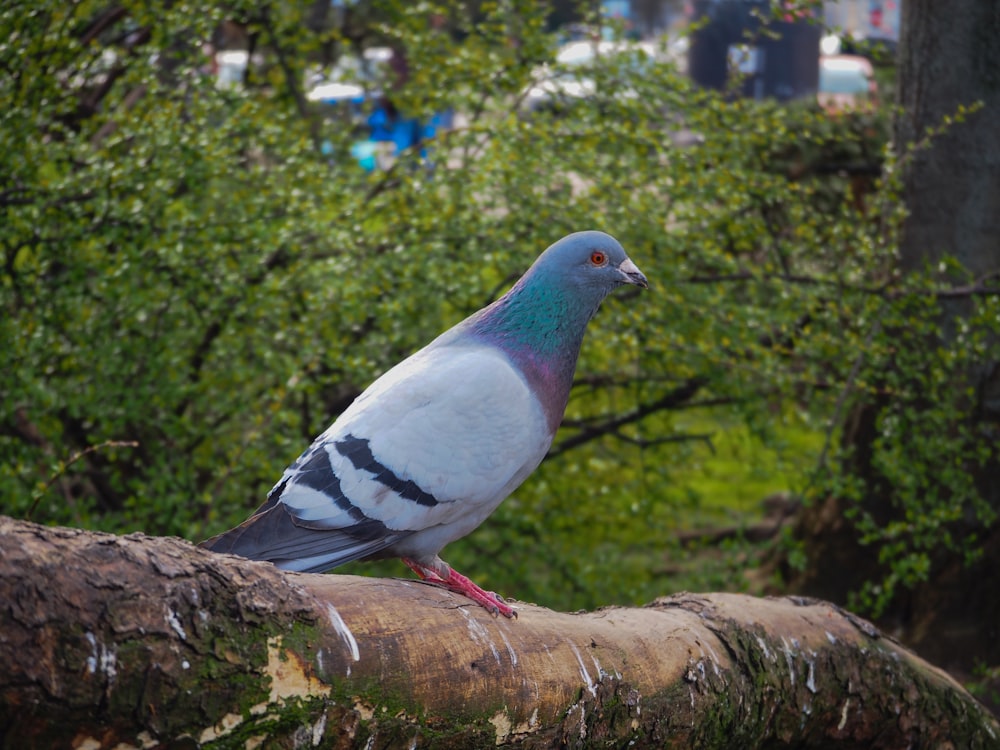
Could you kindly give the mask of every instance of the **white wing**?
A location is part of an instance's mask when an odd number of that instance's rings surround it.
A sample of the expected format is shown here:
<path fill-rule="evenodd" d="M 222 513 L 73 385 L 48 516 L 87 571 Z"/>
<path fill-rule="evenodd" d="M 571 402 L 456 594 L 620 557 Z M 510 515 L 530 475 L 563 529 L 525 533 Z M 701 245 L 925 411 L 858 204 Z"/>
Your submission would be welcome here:
<path fill-rule="evenodd" d="M 323 451 L 347 501 L 367 518 L 382 522 L 390 530 L 415 531 L 450 522 L 471 513 L 484 519 L 519 482 L 537 467 L 552 441 L 540 405 L 521 375 L 501 352 L 482 346 L 450 347 L 423 349 L 375 381 L 311 447 L 310 452 Z M 294 467 L 288 471 L 291 481 L 280 499 L 294 516 L 316 528 L 344 528 L 354 524 L 350 510 L 338 506 L 320 491 L 300 492 L 304 478 Z M 409 493 L 398 486 L 408 483 Z"/>
<path fill-rule="evenodd" d="M 436 554 L 443 545 L 472 531 L 539 465 L 552 440 L 541 406 L 522 376 L 505 355 L 490 347 L 452 344 L 424 348 L 380 377 L 290 466 L 258 512 L 240 526 L 205 543 L 210 549 L 271 561 L 284 568 L 318 572 L 352 560 L 379 556 L 401 542 L 408 554 Z"/>

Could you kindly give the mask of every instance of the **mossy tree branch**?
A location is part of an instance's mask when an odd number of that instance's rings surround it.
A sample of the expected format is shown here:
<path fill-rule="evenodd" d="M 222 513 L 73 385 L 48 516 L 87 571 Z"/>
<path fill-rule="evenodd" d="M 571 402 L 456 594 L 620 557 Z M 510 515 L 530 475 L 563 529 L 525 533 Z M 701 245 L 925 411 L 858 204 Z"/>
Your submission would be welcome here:
<path fill-rule="evenodd" d="M 86 532 L 0 518 L 0 715 L 0 747 L 247 747 L 258 737 L 269 747 L 486 747 L 519 744 L 528 747 L 754 747 L 791 745 L 805 747 L 997 746 L 1000 727 L 955 681 L 851 614 L 818 600 L 760 599 L 734 594 L 677 594 L 642 608 L 610 608 L 584 614 L 560 614 L 535 605 L 521 605 L 518 621 L 499 620 L 449 592 L 415 581 L 283 573 L 267 565 L 209 553 L 178 539 Z"/>

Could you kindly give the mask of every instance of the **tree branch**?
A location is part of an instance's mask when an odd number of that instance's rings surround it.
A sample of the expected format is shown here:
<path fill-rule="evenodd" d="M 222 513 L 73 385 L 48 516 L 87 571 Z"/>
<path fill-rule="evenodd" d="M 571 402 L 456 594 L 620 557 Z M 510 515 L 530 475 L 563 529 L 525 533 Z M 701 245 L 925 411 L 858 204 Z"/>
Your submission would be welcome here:
<path fill-rule="evenodd" d="M 621 415 L 612 415 L 596 423 L 583 425 L 577 424 L 578 432 L 571 437 L 562 440 L 548 452 L 546 459 L 550 459 L 574 448 L 606 435 L 615 433 L 622 427 L 639 421 L 652 414 L 666 409 L 675 408 L 681 404 L 690 400 L 708 381 L 706 377 L 699 376 L 691 378 L 681 385 L 653 401 Z M 572 422 L 567 422 L 566 425 L 572 427 Z"/>
<path fill-rule="evenodd" d="M 322 154 L 322 139 L 319 131 L 317 118 L 310 115 L 307 99 L 300 83 L 301 71 L 297 71 L 292 64 L 292 55 L 284 48 L 281 38 L 274 28 L 269 6 L 265 3 L 259 8 L 256 20 L 267 33 L 279 65 L 285 78 L 285 83 L 295 103 L 298 114 L 307 124 L 316 154 Z"/>
<path fill-rule="evenodd" d="M 995 747 L 1000 725 L 952 679 L 850 613 L 814 599 L 763 599 L 731 594 L 678 594 L 640 609 L 610 608 L 583 614 L 564 614 L 520 603 L 518 621 L 499 620 L 456 594 L 416 581 L 285 573 L 265 564 L 203 551 L 179 539 L 86 532 L 0 519 L 0 716 L 0 744 L 22 748 L 149 746 L 253 746 L 408 747 L 677 747 L 720 748 Z"/>
<path fill-rule="evenodd" d="M 703 284 L 745 283 L 753 281 L 771 281 L 810 286 L 822 286 L 831 287 L 867 295 L 880 296 L 889 300 L 898 299 L 910 294 L 943 298 L 964 298 L 976 296 L 1000 296 L 1000 287 L 990 286 L 985 283 L 989 275 L 969 284 L 943 288 L 890 290 L 891 284 L 887 283 L 877 286 L 862 286 L 846 284 L 836 279 L 797 274 L 777 274 L 757 273 L 747 270 L 734 273 L 695 275 L 683 279 L 683 283 Z"/>

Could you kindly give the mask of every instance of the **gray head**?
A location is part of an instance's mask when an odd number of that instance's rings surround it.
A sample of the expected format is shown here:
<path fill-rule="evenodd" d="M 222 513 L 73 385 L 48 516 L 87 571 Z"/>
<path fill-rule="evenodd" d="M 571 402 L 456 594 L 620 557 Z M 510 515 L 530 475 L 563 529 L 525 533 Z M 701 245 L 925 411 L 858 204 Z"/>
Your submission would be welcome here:
<path fill-rule="evenodd" d="M 545 250 L 515 287 L 529 285 L 544 289 L 573 289 L 584 307 L 594 302 L 594 309 L 610 291 L 621 285 L 630 284 L 648 288 L 647 279 L 626 254 L 619 242 L 607 234 L 597 231 L 583 231 L 568 235 L 555 243 Z"/>
<path fill-rule="evenodd" d="M 480 313 L 476 328 L 501 334 L 498 341 L 508 348 L 524 347 L 538 356 L 559 349 L 564 356 L 571 350 L 574 361 L 587 324 L 608 294 L 617 287 L 630 284 L 648 288 L 647 279 L 628 257 L 618 241 L 603 232 L 584 231 L 568 235 L 547 248 L 506 295 Z"/>

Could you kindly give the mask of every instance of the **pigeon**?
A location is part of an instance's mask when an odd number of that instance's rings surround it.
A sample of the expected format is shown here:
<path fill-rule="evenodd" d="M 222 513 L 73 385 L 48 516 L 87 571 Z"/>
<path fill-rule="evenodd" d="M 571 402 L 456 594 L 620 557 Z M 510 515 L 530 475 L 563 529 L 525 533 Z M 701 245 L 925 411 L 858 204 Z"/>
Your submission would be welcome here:
<path fill-rule="evenodd" d="M 614 238 L 597 230 L 570 234 L 547 248 L 504 296 L 468 317 L 380 376 L 289 466 L 258 510 L 240 525 L 202 543 L 207 549 L 270 562 L 282 569 L 321 573 L 351 561 L 398 557 L 423 580 L 459 593 L 496 615 L 516 617 L 515 609 L 493 592 L 486 592 L 438 557 L 443 547 L 475 530 L 542 462 L 564 415 L 586 326 L 610 291 L 627 283 L 648 289 L 648 281 Z"/>

